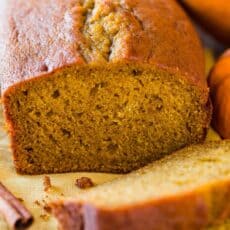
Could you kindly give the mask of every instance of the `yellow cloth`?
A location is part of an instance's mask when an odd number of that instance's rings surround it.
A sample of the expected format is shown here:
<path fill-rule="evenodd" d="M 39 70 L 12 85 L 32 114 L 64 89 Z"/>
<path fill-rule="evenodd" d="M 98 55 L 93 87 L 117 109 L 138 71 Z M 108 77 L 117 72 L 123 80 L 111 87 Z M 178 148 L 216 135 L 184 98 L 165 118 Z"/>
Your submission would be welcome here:
<path fill-rule="evenodd" d="M 95 184 L 100 184 L 106 181 L 111 180 L 119 176 L 117 175 L 93 173 L 79 173 L 59 174 L 49 175 L 51 179 L 52 188 L 49 192 L 44 192 L 43 179 L 45 175 L 37 176 L 27 176 L 17 175 L 14 169 L 12 159 L 12 155 L 9 149 L 9 142 L 5 131 L 4 124 L 2 116 L 2 112 L 0 110 L 0 180 L 15 196 L 23 199 L 25 205 L 32 213 L 35 219 L 34 223 L 30 229 L 33 230 L 57 230 L 57 224 L 54 218 L 45 212 L 43 208 L 44 202 L 48 202 L 55 199 L 60 198 L 72 196 L 77 196 L 77 194 L 83 192 L 75 186 L 75 180 L 82 176 L 87 176 L 91 178 Z M 212 130 L 209 130 L 208 135 L 208 140 L 216 140 L 220 139 L 218 135 Z M 206 66 L 210 67 L 213 63 L 212 56 L 210 52 L 206 52 Z M 0 217 L 0 230 L 9 230 L 4 220 L 4 218 Z M 42 205 L 35 204 L 39 202 Z"/>

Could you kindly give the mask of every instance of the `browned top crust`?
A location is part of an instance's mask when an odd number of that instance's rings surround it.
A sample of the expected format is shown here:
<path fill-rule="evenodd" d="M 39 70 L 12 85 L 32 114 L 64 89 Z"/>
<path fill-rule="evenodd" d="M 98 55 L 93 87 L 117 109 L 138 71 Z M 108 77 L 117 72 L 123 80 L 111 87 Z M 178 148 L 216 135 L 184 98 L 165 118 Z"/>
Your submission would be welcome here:
<path fill-rule="evenodd" d="M 205 89 L 206 85 L 204 77 L 204 64 L 203 55 L 199 40 L 190 22 L 175 0 L 38 0 L 5 0 L 0 4 L 5 4 L 6 9 L 2 8 L 0 21 L 4 34 L 1 39 L 6 48 L 1 54 L 0 72 L 2 73 L 2 90 L 6 89 L 14 84 L 71 64 L 98 63 L 133 62 L 151 64 L 174 71 L 178 71 L 183 75 L 187 75 L 189 80 Z"/>

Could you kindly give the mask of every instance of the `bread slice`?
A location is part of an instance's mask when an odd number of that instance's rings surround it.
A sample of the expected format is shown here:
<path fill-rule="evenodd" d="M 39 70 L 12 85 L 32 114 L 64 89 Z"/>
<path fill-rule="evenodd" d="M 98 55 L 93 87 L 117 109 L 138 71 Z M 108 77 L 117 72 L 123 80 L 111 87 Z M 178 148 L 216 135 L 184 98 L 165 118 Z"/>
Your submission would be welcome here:
<path fill-rule="evenodd" d="M 78 196 L 77 200 L 66 200 L 54 202 L 52 205 L 54 215 L 56 216 L 63 230 L 81 229 L 90 230 L 132 230 L 169 230 L 173 229 L 196 230 L 211 226 L 230 217 L 230 141 L 221 141 L 217 142 L 212 142 L 202 145 L 188 147 L 138 170 L 113 181 L 94 188 Z"/>
<path fill-rule="evenodd" d="M 198 37 L 188 18 L 175 0 L 84 0 L 38 0 L 2 0 L 6 6 L 6 10 L 0 9 L 0 27 L 5 33 L 0 38 L 6 46 L 5 51 L 0 53 L 0 67 L 3 102 L 6 120 L 10 135 L 15 165 L 18 172 L 32 174 L 78 171 L 127 172 L 140 167 L 186 145 L 203 141 L 210 122 L 211 107 L 208 98 L 208 90 L 205 79 L 203 50 Z"/>

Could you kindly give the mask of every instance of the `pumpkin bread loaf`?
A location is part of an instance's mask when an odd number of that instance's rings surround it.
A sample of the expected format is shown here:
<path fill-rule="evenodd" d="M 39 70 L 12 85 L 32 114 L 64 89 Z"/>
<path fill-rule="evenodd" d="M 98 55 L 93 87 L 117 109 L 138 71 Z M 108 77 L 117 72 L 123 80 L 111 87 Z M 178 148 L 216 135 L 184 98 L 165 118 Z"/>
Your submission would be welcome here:
<path fill-rule="evenodd" d="M 126 175 L 112 181 L 91 189 L 78 195 L 77 200 L 70 199 L 55 202 L 51 204 L 52 210 L 58 221 L 62 230 L 97 230 L 143 230 L 171 230 L 175 229 L 182 230 L 200 230 L 223 222 L 230 217 L 230 141 L 211 142 L 203 145 L 196 145 L 188 147 L 153 163 L 139 170 Z"/>
<path fill-rule="evenodd" d="M 4 32 L 0 39 L 6 46 L 1 59 L 0 71 L 2 75 L 2 93 L 5 116 L 10 135 L 15 165 L 18 172 L 31 174 L 76 171 L 129 172 L 186 145 L 203 141 L 210 121 L 211 108 L 208 102 L 208 90 L 205 80 L 203 51 L 196 33 L 185 13 L 174 0 L 69 0 L 9 0 L 4 0 L 6 8 L 1 14 L 1 27 Z"/>

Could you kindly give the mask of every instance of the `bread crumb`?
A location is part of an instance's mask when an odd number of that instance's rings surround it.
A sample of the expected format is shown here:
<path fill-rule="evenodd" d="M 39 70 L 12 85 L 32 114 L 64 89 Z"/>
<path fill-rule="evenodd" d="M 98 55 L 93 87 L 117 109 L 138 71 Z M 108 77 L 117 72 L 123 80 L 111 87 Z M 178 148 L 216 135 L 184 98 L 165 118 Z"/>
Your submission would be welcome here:
<path fill-rule="evenodd" d="M 43 208 L 47 213 L 51 213 L 51 207 L 47 204 L 46 203 L 43 207 Z"/>
<path fill-rule="evenodd" d="M 25 201 L 21 198 L 19 197 L 17 198 L 20 202 L 24 202 Z"/>
<path fill-rule="evenodd" d="M 75 185 L 80 188 L 82 189 L 86 189 L 94 186 L 94 184 L 92 180 L 90 178 L 86 177 L 82 177 L 78 179 L 76 179 Z"/>
<path fill-rule="evenodd" d="M 40 207 L 44 209 L 43 210 L 47 212 L 47 213 L 51 213 L 51 208 L 45 200 L 43 199 L 41 202 L 37 200 L 34 201 L 35 204 Z"/>
<path fill-rule="evenodd" d="M 48 176 L 44 176 L 43 180 L 44 190 L 46 192 L 52 187 L 50 177 Z"/>
<path fill-rule="evenodd" d="M 41 214 L 40 217 L 41 218 L 45 221 L 48 221 L 50 217 L 49 215 L 45 214 Z"/>
<path fill-rule="evenodd" d="M 37 200 L 34 201 L 34 202 L 37 206 L 41 206 L 40 202 Z"/>

